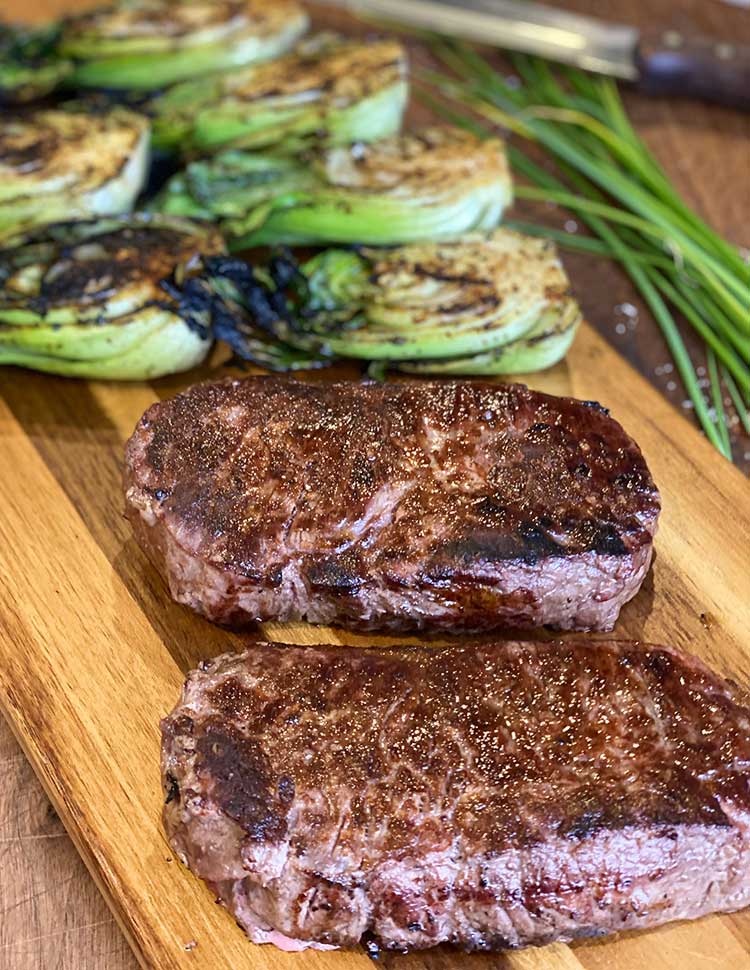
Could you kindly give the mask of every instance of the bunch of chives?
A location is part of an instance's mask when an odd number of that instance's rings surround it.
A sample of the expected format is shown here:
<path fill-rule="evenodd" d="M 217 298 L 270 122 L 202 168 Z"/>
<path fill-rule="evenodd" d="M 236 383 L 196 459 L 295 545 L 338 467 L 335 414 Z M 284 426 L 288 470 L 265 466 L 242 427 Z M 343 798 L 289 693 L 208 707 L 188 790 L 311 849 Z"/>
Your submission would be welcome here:
<path fill-rule="evenodd" d="M 510 223 L 526 233 L 548 235 L 561 245 L 620 261 L 659 324 L 704 432 L 721 453 L 732 458 L 724 400 L 725 389 L 744 429 L 750 434 L 750 266 L 737 249 L 712 230 L 682 199 L 629 122 L 615 83 L 568 67 L 552 70 L 546 60 L 524 55 L 510 55 L 519 79 L 505 79 L 476 51 L 464 43 L 437 37 L 431 41 L 433 52 L 453 73 L 423 72 L 424 99 L 454 123 L 486 137 L 497 125 L 543 147 L 556 162 L 556 175 L 544 170 L 515 145 L 510 146 L 511 165 L 527 181 L 515 189 L 518 198 L 556 203 L 576 213 L 593 235 L 575 235 L 545 226 Z M 705 396 L 674 315 L 677 310 L 705 343 L 710 397 Z M 429 93 L 430 87 L 442 96 L 438 100 Z"/>

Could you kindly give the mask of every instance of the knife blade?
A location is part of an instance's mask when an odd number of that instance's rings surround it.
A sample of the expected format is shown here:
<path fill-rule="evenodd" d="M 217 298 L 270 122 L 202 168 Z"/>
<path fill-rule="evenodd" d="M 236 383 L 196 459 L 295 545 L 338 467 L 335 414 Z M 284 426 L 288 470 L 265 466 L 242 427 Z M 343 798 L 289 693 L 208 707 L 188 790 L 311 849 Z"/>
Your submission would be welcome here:
<path fill-rule="evenodd" d="M 351 12 L 501 48 L 535 54 L 589 71 L 632 82 L 648 94 L 692 96 L 750 109 L 750 47 L 697 36 L 686 36 L 675 30 L 653 33 L 641 31 L 632 26 L 608 22 L 525 0 L 461 0 L 460 5 L 452 0 L 333 0 L 337 5 L 347 7 Z"/>

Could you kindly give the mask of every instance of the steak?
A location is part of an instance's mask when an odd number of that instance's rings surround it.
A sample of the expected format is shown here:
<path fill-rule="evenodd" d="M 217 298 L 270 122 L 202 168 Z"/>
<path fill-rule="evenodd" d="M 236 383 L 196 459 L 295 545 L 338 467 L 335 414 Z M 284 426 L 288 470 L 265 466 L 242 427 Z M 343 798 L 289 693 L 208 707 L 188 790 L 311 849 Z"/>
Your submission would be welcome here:
<path fill-rule="evenodd" d="M 212 888 L 253 940 L 298 949 L 310 945 L 352 946 L 368 939 L 372 946 L 406 951 L 448 942 L 472 951 L 564 941 L 740 908 L 750 903 L 750 713 L 747 696 L 694 658 L 665 647 L 630 642 L 496 643 L 455 647 L 377 650 L 256 644 L 239 655 L 223 655 L 189 676 L 179 705 L 162 723 L 166 829 L 175 852 Z"/>
<path fill-rule="evenodd" d="M 660 499 L 639 448 L 599 405 L 532 392 L 524 386 L 466 382 L 378 384 L 353 382 L 310 384 L 275 376 L 198 385 L 146 411 L 127 446 L 125 483 L 127 511 L 137 537 L 169 581 L 173 597 L 217 622 L 296 620 L 389 630 L 475 630 L 548 624 L 561 629 L 611 629 L 622 605 L 637 592 L 649 567 Z"/>

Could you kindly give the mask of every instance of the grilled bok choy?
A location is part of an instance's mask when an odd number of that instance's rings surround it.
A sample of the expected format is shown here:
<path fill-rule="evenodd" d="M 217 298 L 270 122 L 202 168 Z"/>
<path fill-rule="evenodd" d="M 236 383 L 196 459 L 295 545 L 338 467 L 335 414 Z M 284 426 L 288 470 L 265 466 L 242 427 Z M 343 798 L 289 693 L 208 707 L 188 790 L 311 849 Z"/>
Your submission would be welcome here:
<path fill-rule="evenodd" d="M 46 96 L 60 85 L 71 74 L 73 67 L 72 62 L 60 56 L 57 52 L 59 28 L 55 25 L 38 28 L 17 27 L 0 24 L 0 104 L 22 104 Z"/>
<path fill-rule="evenodd" d="M 218 220 L 233 250 L 257 245 L 334 243 L 399 244 L 495 228 L 512 197 L 512 183 L 502 141 L 495 139 L 483 141 L 459 129 L 434 127 L 368 144 L 363 143 L 320 150 L 296 158 L 228 151 L 210 160 L 194 162 L 169 182 L 157 204 L 162 212 Z"/>
<path fill-rule="evenodd" d="M 223 252 L 223 242 L 214 230 L 169 217 L 128 217 L 58 224 L 38 229 L 13 248 L 0 249 L 0 364 L 12 364 L 66 376 L 122 380 L 147 379 L 185 370 L 204 360 L 212 341 L 209 319 L 202 322 L 190 295 L 197 290 L 191 284 L 204 269 L 205 261 Z"/>
<path fill-rule="evenodd" d="M 268 367 L 269 347 L 292 348 L 308 357 L 308 367 L 339 357 L 360 358 L 408 372 L 471 374 L 513 374 L 547 368 L 565 356 L 582 317 L 553 244 L 500 228 L 489 235 L 471 234 L 453 240 L 410 245 L 391 249 L 325 250 L 299 268 L 286 252 L 276 256 L 268 267 L 253 270 L 236 260 L 233 271 L 225 272 L 224 294 L 243 306 L 247 315 L 232 344 L 235 352 Z M 262 338 L 264 359 L 255 355 Z M 276 369 L 285 369 L 280 354 Z"/>
<path fill-rule="evenodd" d="M 68 18 L 65 22 L 59 50 L 76 63 L 71 83 L 79 87 L 153 91 L 180 81 L 220 71 L 226 71 L 283 54 L 292 47 L 308 27 L 308 15 L 295 0 L 154 0 L 128 0 L 111 7 L 99 8 Z"/>
<path fill-rule="evenodd" d="M 322 33 L 302 43 L 293 53 L 279 59 L 210 78 L 177 85 L 155 101 L 154 139 L 159 148 L 178 148 L 187 155 L 207 155 L 229 147 L 259 149 L 274 146 L 288 154 L 312 142 L 337 145 L 358 141 L 372 141 L 398 132 L 408 94 L 406 54 L 401 44 L 391 40 L 363 44 Z"/>
<path fill-rule="evenodd" d="M 40 110 L 16 116 L 6 116 L 0 123 L 0 241 L 6 241 L 34 226 L 63 220 L 88 219 L 96 216 L 118 214 L 129 211 L 142 187 L 146 176 L 149 150 L 149 124 L 147 119 L 124 108 L 116 108 L 101 115 L 59 110 Z"/>

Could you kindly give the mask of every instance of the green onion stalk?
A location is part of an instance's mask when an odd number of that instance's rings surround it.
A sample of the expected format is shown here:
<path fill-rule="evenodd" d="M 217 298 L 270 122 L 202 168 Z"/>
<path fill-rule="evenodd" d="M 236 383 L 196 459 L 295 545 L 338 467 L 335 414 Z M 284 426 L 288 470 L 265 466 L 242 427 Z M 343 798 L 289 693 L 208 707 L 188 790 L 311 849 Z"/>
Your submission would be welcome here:
<path fill-rule="evenodd" d="M 230 148 L 256 150 L 273 148 L 289 155 L 311 144 L 340 145 L 358 141 L 373 141 L 398 132 L 408 97 L 406 52 L 400 43 L 389 40 L 360 43 L 321 33 L 301 43 L 294 52 L 276 60 L 204 79 L 177 84 L 153 102 L 155 146 L 194 157 L 209 155 Z"/>
<path fill-rule="evenodd" d="M 435 127 L 366 144 L 361 142 L 293 157 L 230 151 L 208 160 L 194 162 L 171 179 L 156 202 L 158 211 L 217 221 L 234 251 L 258 245 L 342 243 L 393 245 L 495 228 L 512 196 L 512 184 L 503 144 L 499 139 L 480 140 L 461 129 Z"/>
<path fill-rule="evenodd" d="M 725 390 L 745 428 L 750 394 L 750 265 L 740 252 L 703 222 L 680 197 L 667 176 L 631 126 L 614 82 L 565 67 L 553 71 L 545 60 L 523 55 L 510 55 L 520 83 L 507 80 L 470 46 L 441 38 L 433 40 L 433 50 L 452 73 L 424 72 L 425 99 L 447 118 L 475 134 L 488 138 L 500 127 L 544 148 L 557 165 L 554 174 L 534 162 L 514 144 L 509 147 L 510 164 L 526 181 L 515 189 L 518 198 L 555 203 L 574 212 L 593 235 L 568 234 L 549 227 L 515 223 L 518 229 L 552 239 L 564 246 L 619 261 L 652 311 L 662 331 L 707 437 L 728 458 L 731 454 L 723 394 Z M 682 315 L 706 345 L 710 395 L 705 396 L 675 317 L 675 311 Z"/>
<path fill-rule="evenodd" d="M 380 375 L 387 367 L 411 373 L 452 374 L 515 374 L 551 366 L 566 354 L 582 317 L 553 244 L 501 228 L 489 234 L 471 234 L 454 239 L 382 249 L 325 249 L 299 267 L 288 252 L 278 254 L 266 265 L 251 267 L 237 259 L 223 276 L 223 295 L 246 311 L 242 332 L 228 339 L 238 356 L 261 363 L 254 355 L 257 344 L 294 350 L 313 367 L 342 357 L 372 362 Z M 243 335 L 252 336 L 252 345 L 243 343 Z M 273 369 L 288 369 L 281 360 Z"/>

